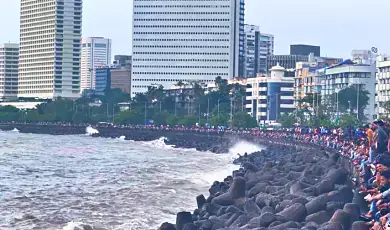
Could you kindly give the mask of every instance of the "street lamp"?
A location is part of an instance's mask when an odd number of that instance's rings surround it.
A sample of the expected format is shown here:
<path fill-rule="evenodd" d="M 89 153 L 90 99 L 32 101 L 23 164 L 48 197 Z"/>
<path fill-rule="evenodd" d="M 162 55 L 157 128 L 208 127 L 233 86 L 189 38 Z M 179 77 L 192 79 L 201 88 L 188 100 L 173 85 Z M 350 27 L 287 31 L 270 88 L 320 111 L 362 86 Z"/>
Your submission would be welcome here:
<path fill-rule="evenodd" d="M 348 101 L 349 106 L 349 110 L 348 108 L 349 111 L 349 114 L 351 114 L 351 105 L 350 101 Z"/>
<path fill-rule="evenodd" d="M 217 104 L 218 112 L 218 117 L 219 119 L 220 106 L 220 99 L 218 99 L 218 106 Z"/>

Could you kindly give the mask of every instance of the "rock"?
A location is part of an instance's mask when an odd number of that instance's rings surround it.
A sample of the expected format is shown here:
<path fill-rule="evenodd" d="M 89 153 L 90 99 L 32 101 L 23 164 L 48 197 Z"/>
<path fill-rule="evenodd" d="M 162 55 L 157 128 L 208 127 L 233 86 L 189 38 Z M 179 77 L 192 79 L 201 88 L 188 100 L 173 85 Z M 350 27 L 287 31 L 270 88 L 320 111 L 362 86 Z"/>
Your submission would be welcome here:
<path fill-rule="evenodd" d="M 300 222 L 305 220 L 307 213 L 305 206 L 305 205 L 298 203 L 297 203 L 288 207 L 278 214 L 279 215 L 285 217 L 287 221 L 295 221 Z"/>
<path fill-rule="evenodd" d="M 241 227 L 247 224 L 250 219 L 249 218 L 247 215 L 243 214 L 244 215 L 240 215 L 229 227 L 234 229 L 238 229 L 236 228 Z"/>
<path fill-rule="evenodd" d="M 353 193 L 352 188 L 345 186 L 344 186 L 337 191 L 333 191 L 329 193 L 328 194 L 328 201 L 342 202 L 347 203 L 351 203 L 353 198 Z"/>
<path fill-rule="evenodd" d="M 353 203 L 348 203 L 347 205 L 346 203 L 343 210 L 347 213 L 348 213 L 351 219 L 351 223 L 352 222 L 359 220 L 360 216 L 360 210 L 358 205 Z"/>
<path fill-rule="evenodd" d="M 334 184 L 329 178 L 327 178 L 323 180 L 315 187 L 314 191 L 317 196 L 319 195 L 330 192 L 331 191 L 334 189 Z"/>
<path fill-rule="evenodd" d="M 352 230 L 369 230 L 370 228 L 367 224 L 366 222 L 360 221 L 355 221 L 357 222 L 353 222 L 351 229 Z"/>
<path fill-rule="evenodd" d="M 261 209 L 253 202 L 255 201 L 249 200 L 245 203 L 244 208 L 245 213 L 250 217 L 248 218 L 251 218 L 256 217 L 260 215 L 261 213 Z"/>
<path fill-rule="evenodd" d="M 298 180 L 302 175 L 302 173 L 298 172 L 296 172 L 290 171 L 287 176 L 288 179 L 291 180 Z"/>
<path fill-rule="evenodd" d="M 200 195 L 196 197 L 197 205 L 198 209 L 201 209 L 204 203 L 205 204 L 206 202 L 206 197 L 205 199 L 204 195 Z"/>
<path fill-rule="evenodd" d="M 307 203 L 305 205 L 307 212 L 308 215 L 315 213 L 322 210 L 325 210 L 327 202 L 328 202 L 328 198 L 327 194 L 323 194 L 313 199 Z"/>
<path fill-rule="evenodd" d="M 266 188 L 268 185 L 269 184 L 262 182 L 260 182 L 255 185 L 255 186 L 250 189 L 248 193 L 248 197 L 250 198 L 255 196 L 261 192 L 265 192 Z"/>
<path fill-rule="evenodd" d="M 344 202 L 328 202 L 326 205 L 326 210 L 330 216 L 334 216 L 332 215 L 337 211 L 335 210 L 342 209 L 343 209 L 344 205 Z"/>
<path fill-rule="evenodd" d="M 240 213 L 234 213 L 225 223 L 225 225 L 226 227 L 230 227 L 238 218 L 239 217 L 243 214 Z"/>
<path fill-rule="evenodd" d="M 242 164 L 242 167 L 247 170 L 249 170 L 253 172 L 257 172 L 258 170 L 258 169 L 254 164 L 247 162 L 246 162 Z"/>
<path fill-rule="evenodd" d="M 318 230 L 345 230 L 340 223 L 329 223 L 325 225 L 320 227 Z"/>
<path fill-rule="evenodd" d="M 291 202 L 293 201 L 288 200 L 284 200 L 278 204 L 275 208 L 275 212 L 277 212 L 277 213 L 283 210 L 287 207 L 291 205 L 292 204 Z"/>
<path fill-rule="evenodd" d="M 262 227 L 267 227 L 273 222 L 276 220 L 276 216 L 272 213 L 266 212 L 262 214 L 259 218 L 260 219 L 259 224 Z"/>
<path fill-rule="evenodd" d="M 267 206 L 263 207 L 263 209 L 261 211 L 261 213 L 268 213 L 266 212 L 270 213 L 274 213 L 275 212 L 273 208 L 269 206 Z"/>
<path fill-rule="evenodd" d="M 344 169 L 343 168 L 340 168 L 336 169 L 332 169 L 328 172 L 326 176 L 330 181 L 333 184 L 340 184 L 340 185 L 345 183 L 346 181 L 348 176 L 348 172 Z"/>
<path fill-rule="evenodd" d="M 242 215 L 243 211 L 236 206 L 234 205 L 230 205 L 226 210 L 226 212 L 233 213 L 241 213 Z"/>
<path fill-rule="evenodd" d="M 320 225 L 330 220 L 330 218 L 329 214 L 325 211 L 321 211 L 310 215 L 306 217 L 305 222 L 313 222 Z"/>
<path fill-rule="evenodd" d="M 336 210 L 336 211 L 330 220 L 329 223 L 336 223 L 340 224 L 343 228 L 344 229 L 350 229 L 352 222 L 351 224 L 351 219 L 348 213 L 342 210 Z"/>
<path fill-rule="evenodd" d="M 308 200 L 306 198 L 302 197 L 300 197 L 292 199 L 291 204 L 300 203 L 306 205 L 304 204 L 308 203 Z"/>
<path fill-rule="evenodd" d="M 281 221 L 275 220 L 277 221 L 275 221 L 269 225 L 270 228 L 273 227 L 283 224 L 283 222 Z"/>
<path fill-rule="evenodd" d="M 196 224 L 190 223 L 188 224 L 186 224 L 183 229 L 184 230 L 198 230 L 198 228 L 194 225 Z"/>
<path fill-rule="evenodd" d="M 182 230 L 184 228 L 185 224 L 192 223 L 193 223 L 192 216 L 190 212 L 178 212 L 176 218 L 176 229 L 178 230 Z"/>
<path fill-rule="evenodd" d="M 269 229 L 267 230 L 285 230 L 291 228 L 298 228 L 298 226 L 296 222 L 290 221 L 285 223 L 275 226 L 267 228 Z"/>
<path fill-rule="evenodd" d="M 159 228 L 159 230 L 176 230 L 176 227 L 172 224 L 166 222 L 162 224 Z"/>
<path fill-rule="evenodd" d="M 233 181 L 231 186 L 227 192 L 219 196 L 214 198 L 211 202 L 213 204 L 217 204 L 226 206 L 231 205 L 237 203 L 238 199 L 246 197 L 245 196 L 245 182 L 244 178 L 240 177 L 234 177 Z"/>

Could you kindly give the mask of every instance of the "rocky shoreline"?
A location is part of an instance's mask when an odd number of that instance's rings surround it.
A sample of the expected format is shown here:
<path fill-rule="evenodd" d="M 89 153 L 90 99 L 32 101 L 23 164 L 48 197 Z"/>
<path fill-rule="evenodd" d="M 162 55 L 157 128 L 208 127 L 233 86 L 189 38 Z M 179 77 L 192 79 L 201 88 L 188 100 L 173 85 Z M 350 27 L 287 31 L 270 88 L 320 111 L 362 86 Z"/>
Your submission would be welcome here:
<path fill-rule="evenodd" d="M 346 168 L 347 160 L 336 153 L 330 154 L 320 149 L 303 149 L 294 147 L 277 145 L 269 145 L 266 150 L 239 157 L 234 163 L 242 165 L 240 170 L 235 171 L 221 182 L 215 182 L 210 188 L 208 198 L 200 194 L 196 199 L 198 208 L 191 212 L 181 212 L 177 214 L 176 224 L 163 223 L 159 230 L 234 230 L 238 229 L 275 230 L 295 229 L 310 230 L 350 229 L 354 230 L 369 229 L 365 222 L 359 221 L 360 210 L 364 207 L 364 203 L 358 193 L 353 194 L 355 186 L 350 174 Z"/>
<path fill-rule="evenodd" d="M 225 153 L 239 138 L 267 146 L 267 150 L 243 155 L 235 160 L 234 164 L 240 164 L 241 168 L 220 182 L 216 181 L 210 188 L 208 196 L 200 195 L 196 197 L 197 207 L 193 212 L 178 212 L 175 224 L 165 223 L 161 225 L 160 230 L 229 230 L 242 229 L 271 230 L 300 229 L 304 230 L 351 229 L 356 230 L 369 229 L 367 225 L 359 220 L 360 210 L 364 209 L 364 203 L 359 193 L 354 193 L 355 185 L 351 176 L 351 166 L 350 161 L 336 153 L 330 153 L 317 146 L 297 146 L 293 143 L 280 143 L 276 140 L 262 140 L 256 137 L 248 135 L 221 135 L 217 133 L 201 133 L 146 129 L 127 129 L 111 127 L 99 127 L 99 133 L 92 136 L 112 138 L 123 136 L 128 140 L 141 141 L 150 141 L 165 137 L 165 143 L 180 148 L 192 148 L 202 151 L 209 151 L 217 153 Z M 25 125 L 0 125 L 1 130 L 11 130 L 16 128 L 21 132 L 63 135 L 72 134 L 84 134 L 86 127 L 79 126 Z"/>

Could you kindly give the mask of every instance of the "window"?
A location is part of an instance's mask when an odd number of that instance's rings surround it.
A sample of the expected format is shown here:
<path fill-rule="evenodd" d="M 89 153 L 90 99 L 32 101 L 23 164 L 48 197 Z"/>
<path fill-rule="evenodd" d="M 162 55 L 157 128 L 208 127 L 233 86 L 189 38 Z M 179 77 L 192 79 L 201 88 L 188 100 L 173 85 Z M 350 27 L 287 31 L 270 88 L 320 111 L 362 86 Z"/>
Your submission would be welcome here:
<path fill-rule="evenodd" d="M 96 47 L 97 48 L 106 48 L 106 44 L 97 43 L 93 45 Z"/>

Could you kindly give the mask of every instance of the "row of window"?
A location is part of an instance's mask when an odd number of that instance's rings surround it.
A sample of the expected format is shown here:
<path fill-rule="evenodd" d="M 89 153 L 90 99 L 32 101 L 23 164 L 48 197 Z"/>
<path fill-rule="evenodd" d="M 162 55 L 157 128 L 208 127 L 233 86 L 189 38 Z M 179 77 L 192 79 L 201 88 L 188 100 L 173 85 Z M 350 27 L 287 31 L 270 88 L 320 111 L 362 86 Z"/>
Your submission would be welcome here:
<path fill-rule="evenodd" d="M 229 53 L 219 53 L 201 52 L 134 52 L 134 54 L 139 54 L 156 55 L 164 54 L 173 55 L 229 55 Z"/>
<path fill-rule="evenodd" d="M 134 12 L 134 14 L 158 14 L 162 15 L 166 14 L 171 15 L 228 15 L 231 13 L 229 12 L 154 12 L 148 11 L 150 12 Z"/>
<path fill-rule="evenodd" d="M 166 82 L 176 82 L 183 81 L 181 82 L 189 81 L 193 81 L 193 79 L 164 79 L 158 78 L 160 79 L 133 79 L 133 81 L 144 81 L 159 82 L 159 81 Z M 198 81 L 205 82 L 214 82 L 214 80 L 200 80 Z"/>
<path fill-rule="evenodd" d="M 160 39 L 133 39 L 133 41 L 219 41 L 217 42 L 224 41 L 229 41 L 229 39 L 182 39 L 184 38 L 180 39 L 164 39 L 158 38 Z"/>
<path fill-rule="evenodd" d="M 133 59 L 133 61 L 154 61 L 152 62 L 159 61 L 167 61 L 184 62 L 227 62 L 230 60 L 226 59 Z"/>
<path fill-rule="evenodd" d="M 134 28 L 229 28 L 229 26 L 225 26 L 209 25 L 134 25 Z"/>
<path fill-rule="evenodd" d="M 226 66 L 179 66 L 161 65 L 133 65 L 133 68 L 166 68 L 189 69 L 227 69 L 230 67 Z"/>
<path fill-rule="evenodd" d="M 132 34 L 160 34 L 177 35 L 229 35 L 229 32 L 135 32 Z"/>
<path fill-rule="evenodd" d="M 204 21 L 208 22 L 213 21 L 230 21 L 230 19 L 214 19 L 216 18 L 208 19 L 193 19 L 175 18 L 149 18 L 145 19 L 143 18 L 141 19 L 134 19 L 134 21 Z"/>
<path fill-rule="evenodd" d="M 181 2 L 185 1 L 192 2 L 199 2 L 203 1 L 208 2 L 225 1 L 232 1 L 230 0 L 133 0 L 135 1 L 150 2 L 173 2 L 177 1 Z"/>
<path fill-rule="evenodd" d="M 180 45 L 182 46 L 176 45 L 167 46 L 161 45 L 135 45 L 132 47 L 139 48 L 229 48 L 229 46 L 186 46 Z"/>
<path fill-rule="evenodd" d="M 138 8 L 230 8 L 230 5 L 136 5 L 133 7 Z"/>
<path fill-rule="evenodd" d="M 182 72 L 184 73 L 178 72 L 133 72 L 133 74 L 139 74 L 156 75 L 191 75 L 204 76 L 209 75 L 222 76 L 226 76 L 229 74 L 227 73 L 190 73 Z"/>

